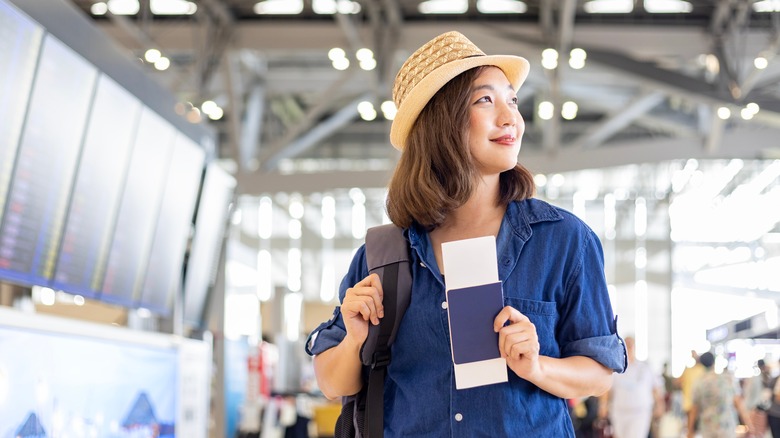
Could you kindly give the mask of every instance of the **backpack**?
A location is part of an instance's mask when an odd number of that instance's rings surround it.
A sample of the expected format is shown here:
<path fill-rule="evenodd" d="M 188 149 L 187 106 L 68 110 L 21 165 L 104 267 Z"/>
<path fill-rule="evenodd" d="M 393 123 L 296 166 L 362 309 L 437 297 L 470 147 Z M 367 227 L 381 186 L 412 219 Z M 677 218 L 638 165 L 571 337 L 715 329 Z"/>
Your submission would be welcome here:
<path fill-rule="evenodd" d="M 342 398 L 342 409 L 335 426 L 335 438 L 379 438 L 383 437 L 384 419 L 384 408 L 383 403 L 386 369 L 390 362 L 390 346 L 394 340 L 403 315 L 410 302 L 412 281 L 409 257 L 409 247 L 402 229 L 392 224 L 368 228 L 365 242 L 367 263 L 369 272 L 379 274 L 383 290 L 384 316 L 378 325 L 369 325 L 369 332 L 360 352 L 363 368 L 362 372 L 363 386 L 357 394 Z"/>

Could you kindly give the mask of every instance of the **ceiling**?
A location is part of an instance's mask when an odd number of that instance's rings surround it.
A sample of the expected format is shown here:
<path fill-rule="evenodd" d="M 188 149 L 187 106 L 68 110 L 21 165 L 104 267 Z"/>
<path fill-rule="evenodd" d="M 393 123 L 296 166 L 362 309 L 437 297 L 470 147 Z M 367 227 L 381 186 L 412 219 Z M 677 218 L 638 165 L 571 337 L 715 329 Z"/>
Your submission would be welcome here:
<path fill-rule="evenodd" d="M 460 30 L 488 54 L 503 53 L 525 56 L 532 64 L 530 76 L 519 92 L 521 111 L 528 124 L 519 160 L 536 173 L 550 173 L 685 158 L 756 158 L 780 156 L 776 140 L 780 132 L 780 64 L 774 58 L 780 44 L 780 13 L 755 13 L 749 0 L 690 1 L 690 14 L 650 14 L 636 0 L 633 12 L 624 14 L 588 14 L 583 0 L 526 1 L 527 11 L 522 14 L 483 14 L 476 11 L 476 0 L 471 0 L 465 15 L 428 15 L 418 12 L 419 0 L 360 0 L 361 12 L 353 15 L 317 15 L 312 10 L 311 0 L 305 0 L 302 14 L 291 16 L 261 16 L 253 13 L 254 0 L 200 0 L 194 16 L 154 16 L 144 8 L 150 2 L 141 0 L 141 11 L 134 16 L 95 15 L 94 19 L 129 55 L 140 58 L 148 47 L 157 47 L 173 62 L 167 71 L 157 71 L 149 64 L 149 72 L 180 99 L 197 105 L 211 99 L 224 108 L 224 118 L 210 123 L 220 134 L 219 157 L 235 171 L 241 194 L 275 193 L 282 190 L 308 193 L 347 187 L 383 187 L 398 155 L 388 141 L 389 122 L 380 115 L 371 122 L 359 118 L 356 103 L 368 99 L 377 107 L 389 97 L 394 75 L 406 57 L 427 40 L 447 30 Z M 578 115 L 572 120 L 539 118 L 536 108 L 544 100 L 558 108 L 567 100 L 578 103 Z M 336 71 L 328 58 L 329 49 L 343 47 L 353 62 L 348 70 Z M 354 58 L 356 49 L 371 47 L 378 65 L 373 71 L 360 70 Z M 557 69 L 548 70 L 541 67 L 542 50 L 555 47 L 562 55 Z M 565 62 L 572 47 L 587 50 L 585 68 L 573 69 Z M 750 120 L 741 119 L 740 112 L 751 101 L 761 108 Z M 730 107 L 733 116 L 725 121 L 716 115 L 720 106 Z M 758 70 L 752 60 L 761 54 L 768 62 L 767 68 Z M 87 14 L 94 0 L 72 0 Z"/>
<path fill-rule="evenodd" d="M 525 56 L 532 65 L 530 75 L 518 94 L 526 128 L 519 160 L 537 174 L 566 174 L 566 183 L 538 187 L 539 197 L 575 211 L 603 236 L 606 197 L 616 197 L 617 235 L 605 240 L 610 281 L 633 285 L 637 242 L 634 225 L 637 199 L 647 203 L 648 257 L 648 280 L 672 287 L 669 207 L 675 197 L 709 180 L 720 187 L 698 205 L 718 206 L 743 184 L 766 176 L 768 164 L 756 158 L 780 158 L 780 64 L 775 57 L 780 45 L 780 13 L 754 13 L 748 0 L 691 1 L 691 14 L 651 14 L 644 11 L 641 0 L 635 1 L 634 12 L 623 14 L 588 14 L 583 0 L 526 1 L 526 14 L 483 14 L 476 11 L 476 0 L 470 0 L 465 15 L 425 15 L 418 12 L 419 0 L 360 0 L 359 15 L 317 15 L 312 10 L 312 0 L 305 0 L 303 13 L 293 16 L 260 16 L 253 13 L 254 0 L 197 0 L 198 10 L 193 16 L 160 17 L 143 10 L 150 0 L 141 0 L 142 10 L 135 16 L 95 16 L 94 20 L 132 59 L 141 59 L 148 48 L 155 47 L 172 60 L 170 69 L 159 71 L 147 63 L 148 73 L 182 101 L 197 105 L 211 99 L 224 108 L 223 119 L 207 122 L 219 132 L 219 161 L 237 176 L 239 195 L 228 250 L 228 276 L 247 281 L 227 280 L 231 289 L 251 293 L 282 287 L 305 291 L 316 302 L 318 292 L 333 291 L 366 227 L 383 222 L 384 189 L 399 153 L 389 145 L 389 122 L 380 115 L 371 122 L 358 117 L 357 103 L 367 99 L 377 107 L 391 96 L 392 80 L 406 57 L 428 40 L 451 29 L 462 32 L 488 54 L 504 53 Z M 725 243 L 737 249 L 756 244 L 766 249 L 759 259 L 780 255 L 780 209 L 768 210 L 764 236 L 752 242 Z M 537 109 L 546 100 L 558 108 L 568 100 L 578 104 L 577 118 L 565 121 L 557 110 L 551 119 L 540 118 Z M 727 214 L 697 207 L 698 214 L 688 213 L 693 223 L 709 221 L 709 214 L 725 218 L 756 213 L 745 208 Z M 358 67 L 354 53 L 364 46 L 373 49 L 377 68 L 366 72 Z M 344 48 L 352 62 L 346 71 L 335 70 L 327 54 L 334 47 Z M 335 198 L 334 235 L 324 238 L 325 198 Z M 777 205 L 778 183 L 775 175 L 754 205 Z M 571 48 L 583 48 L 588 55 L 583 69 L 572 69 L 566 61 Z M 562 54 L 557 69 L 542 68 L 542 51 L 553 47 Z M 750 102 L 761 108 L 747 120 L 740 115 Z M 94 0 L 71 0 L 87 14 Z M 726 292 L 744 295 L 743 286 L 725 285 Z M 754 59 L 761 54 L 767 62 L 766 69 L 756 69 Z M 268 216 L 261 214 L 264 201 L 274 205 Z M 721 106 L 731 110 L 726 120 L 717 115 Z M 693 273 L 675 273 L 694 284 Z M 597 192 L 585 201 L 580 190 Z M 302 202 L 305 214 L 293 215 Z M 289 282 L 298 275 L 297 287 Z"/>

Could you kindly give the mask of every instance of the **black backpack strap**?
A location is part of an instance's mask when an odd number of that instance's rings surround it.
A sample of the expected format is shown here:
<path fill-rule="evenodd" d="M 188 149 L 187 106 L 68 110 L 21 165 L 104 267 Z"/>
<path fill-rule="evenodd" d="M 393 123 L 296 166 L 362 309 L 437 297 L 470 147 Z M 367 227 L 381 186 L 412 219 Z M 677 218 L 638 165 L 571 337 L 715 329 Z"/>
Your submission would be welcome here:
<path fill-rule="evenodd" d="M 391 361 L 390 346 L 395 339 L 403 315 L 410 302 L 412 281 L 410 266 L 409 247 L 402 229 L 392 224 L 368 228 L 366 239 L 366 254 L 369 271 L 378 274 L 382 283 L 383 293 L 384 316 L 378 326 L 369 325 L 369 332 L 366 341 L 361 349 L 361 362 L 369 368 L 368 387 L 365 410 L 365 436 L 369 438 L 378 438 L 383 436 L 383 412 L 384 381 L 386 374 L 386 368 Z"/>

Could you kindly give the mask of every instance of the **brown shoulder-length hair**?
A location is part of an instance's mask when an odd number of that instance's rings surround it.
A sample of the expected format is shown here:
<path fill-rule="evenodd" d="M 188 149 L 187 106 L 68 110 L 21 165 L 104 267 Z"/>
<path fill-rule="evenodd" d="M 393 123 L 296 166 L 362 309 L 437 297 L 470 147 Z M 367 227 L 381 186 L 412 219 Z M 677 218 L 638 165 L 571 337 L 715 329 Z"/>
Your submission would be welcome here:
<path fill-rule="evenodd" d="M 475 67 L 457 76 L 442 87 L 425 106 L 413 125 L 389 185 L 386 207 L 389 218 L 396 225 L 406 228 L 416 222 L 429 230 L 441 225 L 449 214 L 468 200 L 478 182 L 479 174 L 466 139 L 469 128 L 469 108 L 472 84 L 484 67 Z M 532 173 L 518 163 L 514 168 L 500 174 L 500 187 L 497 202 L 504 205 L 514 200 L 522 200 L 534 196 L 535 186 Z"/>

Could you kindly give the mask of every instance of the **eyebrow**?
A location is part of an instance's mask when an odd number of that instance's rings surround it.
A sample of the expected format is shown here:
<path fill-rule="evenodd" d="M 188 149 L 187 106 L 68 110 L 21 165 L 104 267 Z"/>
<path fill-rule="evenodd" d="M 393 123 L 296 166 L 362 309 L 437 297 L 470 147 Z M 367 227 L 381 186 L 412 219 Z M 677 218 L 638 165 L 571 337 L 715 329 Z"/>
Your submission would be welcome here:
<path fill-rule="evenodd" d="M 493 86 L 489 84 L 484 84 L 486 85 L 479 85 L 475 87 L 472 89 L 472 93 L 477 91 L 484 90 L 488 90 L 493 91 L 497 90 Z M 508 90 L 514 91 L 511 84 L 510 83 L 507 87 Z"/>

